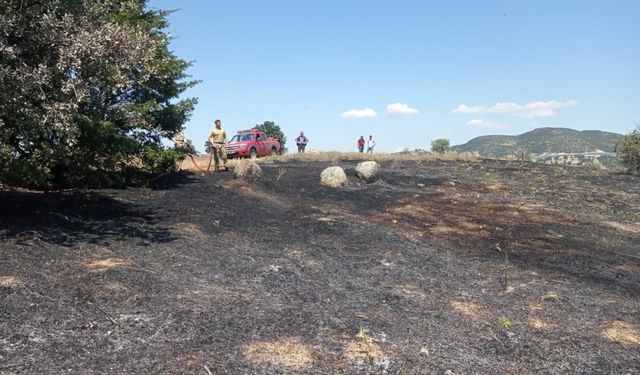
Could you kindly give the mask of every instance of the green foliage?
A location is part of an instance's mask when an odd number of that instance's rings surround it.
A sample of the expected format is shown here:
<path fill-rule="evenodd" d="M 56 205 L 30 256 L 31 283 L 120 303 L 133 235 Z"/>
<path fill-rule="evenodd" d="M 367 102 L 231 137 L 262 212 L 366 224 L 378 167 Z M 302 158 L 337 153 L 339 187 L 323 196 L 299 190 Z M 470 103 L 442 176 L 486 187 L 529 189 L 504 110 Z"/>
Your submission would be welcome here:
<path fill-rule="evenodd" d="M 526 162 L 531 161 L 531 156 L 528 150 L 524 148 L 519 148 L 513 151 L 513 155 L 515 159 L 522 162 Z"/>
<path fill-rule="evenodd" d="M 607 168 L 596 158 L 593 159 L 583 163 L 582 165 L 586 170 L 593 171 L 598 171 Z"/>
<path fill-rule="evenodd" d="M 151 144 L 145 148 L 141 157 L 143 171 L 152 173 L 173 172 L 177 170 L 178 162 L 184 158 L 187 154 L 187 150 L 179 148 L 165 148 L 155 144 Z"/>
<path fill-rule="evenodd" d="M 639 129 L 633 131 L 624 137 L 618 144 L 617 151 L 618 157 L 622 165 L 630 172 L 640 173 L 640 126 Z"/>
<path fill-rule="evenodd" d="M 435 140 L 431 142 L 431 150 L 432 152 L 443 153 L 447 152 L 449 150 L 450 146 L 449 140 L 440 138 Z"/>
<path fill-rule="evenodd" d="M 506 316 L 502 316 L 498 317 L 498 324 L 503 328 L 507 330 L 511 328 L 512 328 L 513 324 L 511 320 Z"/>
<path fill-rule="evenodd" d="M 256 124 L 255 128 L 266 133 L 270 137 L 277 139 L 280 143 L 281 147 L 281 153 L 285 153 L 287 151 L 286 146 L 286 137 L 282 131 L 279 125 L 271 121 L 266 121 L 261 124 Z"/>
<path fill-rule="evenodd" d="M 537 155 L 545 153 L 576 153 L 591 152 L 595 150 L 600 150 L 613 153 L 615 145 L 622 136 L 615 133 L 599 131 L 580 131 L 563 128 L 539 128 L 516 136 L 498 135 L 489 135 L 477 137 L 462 145 L 453 146 L 452 150 L 460 152 L 478 152 L 481 156 L 501 158 L 513 156 L 513 151 L 521 148 L 526 149 L 531 153 Z"/>
<path fill-rule="evenodd" d="M 124 180 L 126 171 L 136 168 L 143 170 L 154 169 L 158 164 L 144 165 L 157 159 L 147 155 L 150 145 L 159 150 L 162 137 L 172 137 L 188 119 L 196 103 L 196 98 L 177 100 L 180 94 L 197 82 L 184 80 L 190 63 L 175 57 L 168 48 L 169 36 L 162 30 L 167 26 L 166 11 L 145 10 L 146 0 L 100 0 L 34 1 L 0 0 L 2 15 L 0 29 L 0 124 L 0 181 L 10 185 L 41 188 L 90 185 L 105 176 L 110 180 Z"/>
<path fill-rule="evenodd" d="M 213 146 L 209 140 L 206 140 L 204 145 L 205 153 L 209 154 L 213 153 Z"/>
<path fill-rule="evenodd" d="M 617 237 L 600 237 L 595 240 L 595 243 L 598 248 L 604 250 L 609 250 L 619 248 L 624 243 L 623 240 Z"/>
<path fill-rule="evenodd" d="M 373 343 L 373 337 L 370 335 L 368 330 L 362 326 L 361 326 L 357 335 L 356 336 L 362 343 L 370 347 Z"/>

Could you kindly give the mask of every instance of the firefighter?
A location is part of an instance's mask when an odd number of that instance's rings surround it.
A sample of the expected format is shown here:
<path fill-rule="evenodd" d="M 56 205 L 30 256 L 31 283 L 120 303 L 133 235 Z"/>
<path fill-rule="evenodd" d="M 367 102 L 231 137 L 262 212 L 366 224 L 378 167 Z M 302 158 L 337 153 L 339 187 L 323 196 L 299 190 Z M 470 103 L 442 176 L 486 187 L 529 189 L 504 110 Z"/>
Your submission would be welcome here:
<path fill-rule="evenodd" d="M 217 119 L 215 121 L 215 127 L 209 135 L 208 139 L 212 146 L 212 150 L 214 158 L 214 165 L 216 173 L 220 170 L 219 166 L 221 160 L 223 165 L 223 170 L 228 171 L 227 162 L 227 156 L 225 146 L 226 141 L 227 143 L 227 138 L 225 130 L 221 126 L 221 120 Z"/>

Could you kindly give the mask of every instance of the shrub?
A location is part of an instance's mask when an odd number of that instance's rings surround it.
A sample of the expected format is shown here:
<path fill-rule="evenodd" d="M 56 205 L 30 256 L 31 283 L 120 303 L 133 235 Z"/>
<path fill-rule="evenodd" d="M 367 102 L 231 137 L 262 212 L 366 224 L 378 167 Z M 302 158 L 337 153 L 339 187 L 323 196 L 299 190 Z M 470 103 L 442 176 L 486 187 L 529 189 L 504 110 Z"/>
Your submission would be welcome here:
<path fill-rule="evenodd" d="M 450 147 L 450 143 L 448 139 L 437 139 L 431 142 L 431 151 L 434 152 L 440 153 L 444 153 L 448 151 Z"/>
<path fill-rule="evenodd" d="M 607 168 L 596 158 L 595 157 L 594 159 L 584 162 L 582 166 L 587 170 L 594 171 L 602 170 Z"/>
<path fill-rule="evenodd" d="M 111 0 L 68 0 L 64 1 L 2 1 L 0 34 L 0 146 L 0 182 L 23 187 L 48 188 L 91 185 L 96 179 L 123 180 L 125 171 L 131 168 L 130 160 L 145 161 L 158 159 L 145 154 L 147 145 L 154 144 L 160 149 L 161 139 L 176 134 L 188 119 L 196 102 L 195 98 L 179 99 L 180 94 L 197 82 L 184 80 L 190 63 L 176 57 L 169 49 L 170 36 L 165 32 L 167 11 L 146 9 L 146 0 L 115 1 Z"/>
<path fill-rule="evenodd" d="M 617 153 L 621 164 L 630 172 L 640 173 L 640 128 L 633 131 L 621 140 L 617 147 Z"/>
<path fill-rule="evenodd" d="M 156 173 L 173 172 L 177 170 L 178 163 L 188 154 L 188 150 L 179 148 L 165 148 L 155 144 L 151 144 L 145 148 L 142 157 L 142 168 L 145 172 Z"/>
<path fill-rule="evenodd" d="M 522 162 L 527 162 L 532 160 L 530 152 L 526 149 L 522 148 L 520 148 L 513 151 L 513 155 L 515 159 Z"/>

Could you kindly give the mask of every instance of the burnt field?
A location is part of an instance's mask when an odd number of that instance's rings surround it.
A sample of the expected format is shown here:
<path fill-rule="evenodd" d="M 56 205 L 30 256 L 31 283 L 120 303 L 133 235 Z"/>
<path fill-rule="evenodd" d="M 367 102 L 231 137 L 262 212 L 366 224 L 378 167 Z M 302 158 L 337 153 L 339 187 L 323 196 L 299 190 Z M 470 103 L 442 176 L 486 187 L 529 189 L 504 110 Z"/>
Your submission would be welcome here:
<path fill-rule="evenodd" d="M 640 178 L 566 167 L 499 161 L 403 161 L 382 161 L 381 181 L 364 186 L 351 176 L 347 189 L 332 189 L 319 185 L 319 174 L 330 162 L 263 164 L 264 178 L 235 180 L 232 173 L 174 174 L 159 180 L 160 188 L 38 194 L 21 192 L 0 192 L 0 374 L 64 373 L 99 374 L 270 374 L 274 373 L 417 374 L 635 374 L 640 373 Z M 336 162 L 353 176 L 356 162 Z"/>

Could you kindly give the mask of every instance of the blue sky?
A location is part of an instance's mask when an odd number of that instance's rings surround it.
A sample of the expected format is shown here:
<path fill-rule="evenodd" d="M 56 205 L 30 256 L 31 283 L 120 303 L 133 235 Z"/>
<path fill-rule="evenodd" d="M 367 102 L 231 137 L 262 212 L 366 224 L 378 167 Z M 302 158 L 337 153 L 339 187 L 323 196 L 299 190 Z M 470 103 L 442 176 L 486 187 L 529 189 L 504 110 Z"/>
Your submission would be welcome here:
<path fill-rule="evenodd" d="M 393 152 L 401 148 L 428 148 L 434 138 L 448 138 L 453 145 L 463 143 L 474 137 L 487 134 L 518 134 L 543 126 L 567 127 L 582 130 L 592 129 L 629 133 L 640 120 L 640 1 L 632 0 L 443 1 L 409 0 L 388 1 L 368 0 L 287 0 L 257 1 L 151 0 L 149 7 L 176 11 L 169 16 L 172 51 L 181 58 L 195 61 L 188 73 L 203 82 L 184 94 L 200 100 L 184 132 L 201 151 L 214 120 L 219 117 L 230 134 L 268 120 L 279 124 L 287 136 L 289 149 L 301 129 L 310 139 L 308 149 L 354 151 L 358 136 L 373 135 L 378 144 L 376 151 Z"/>

